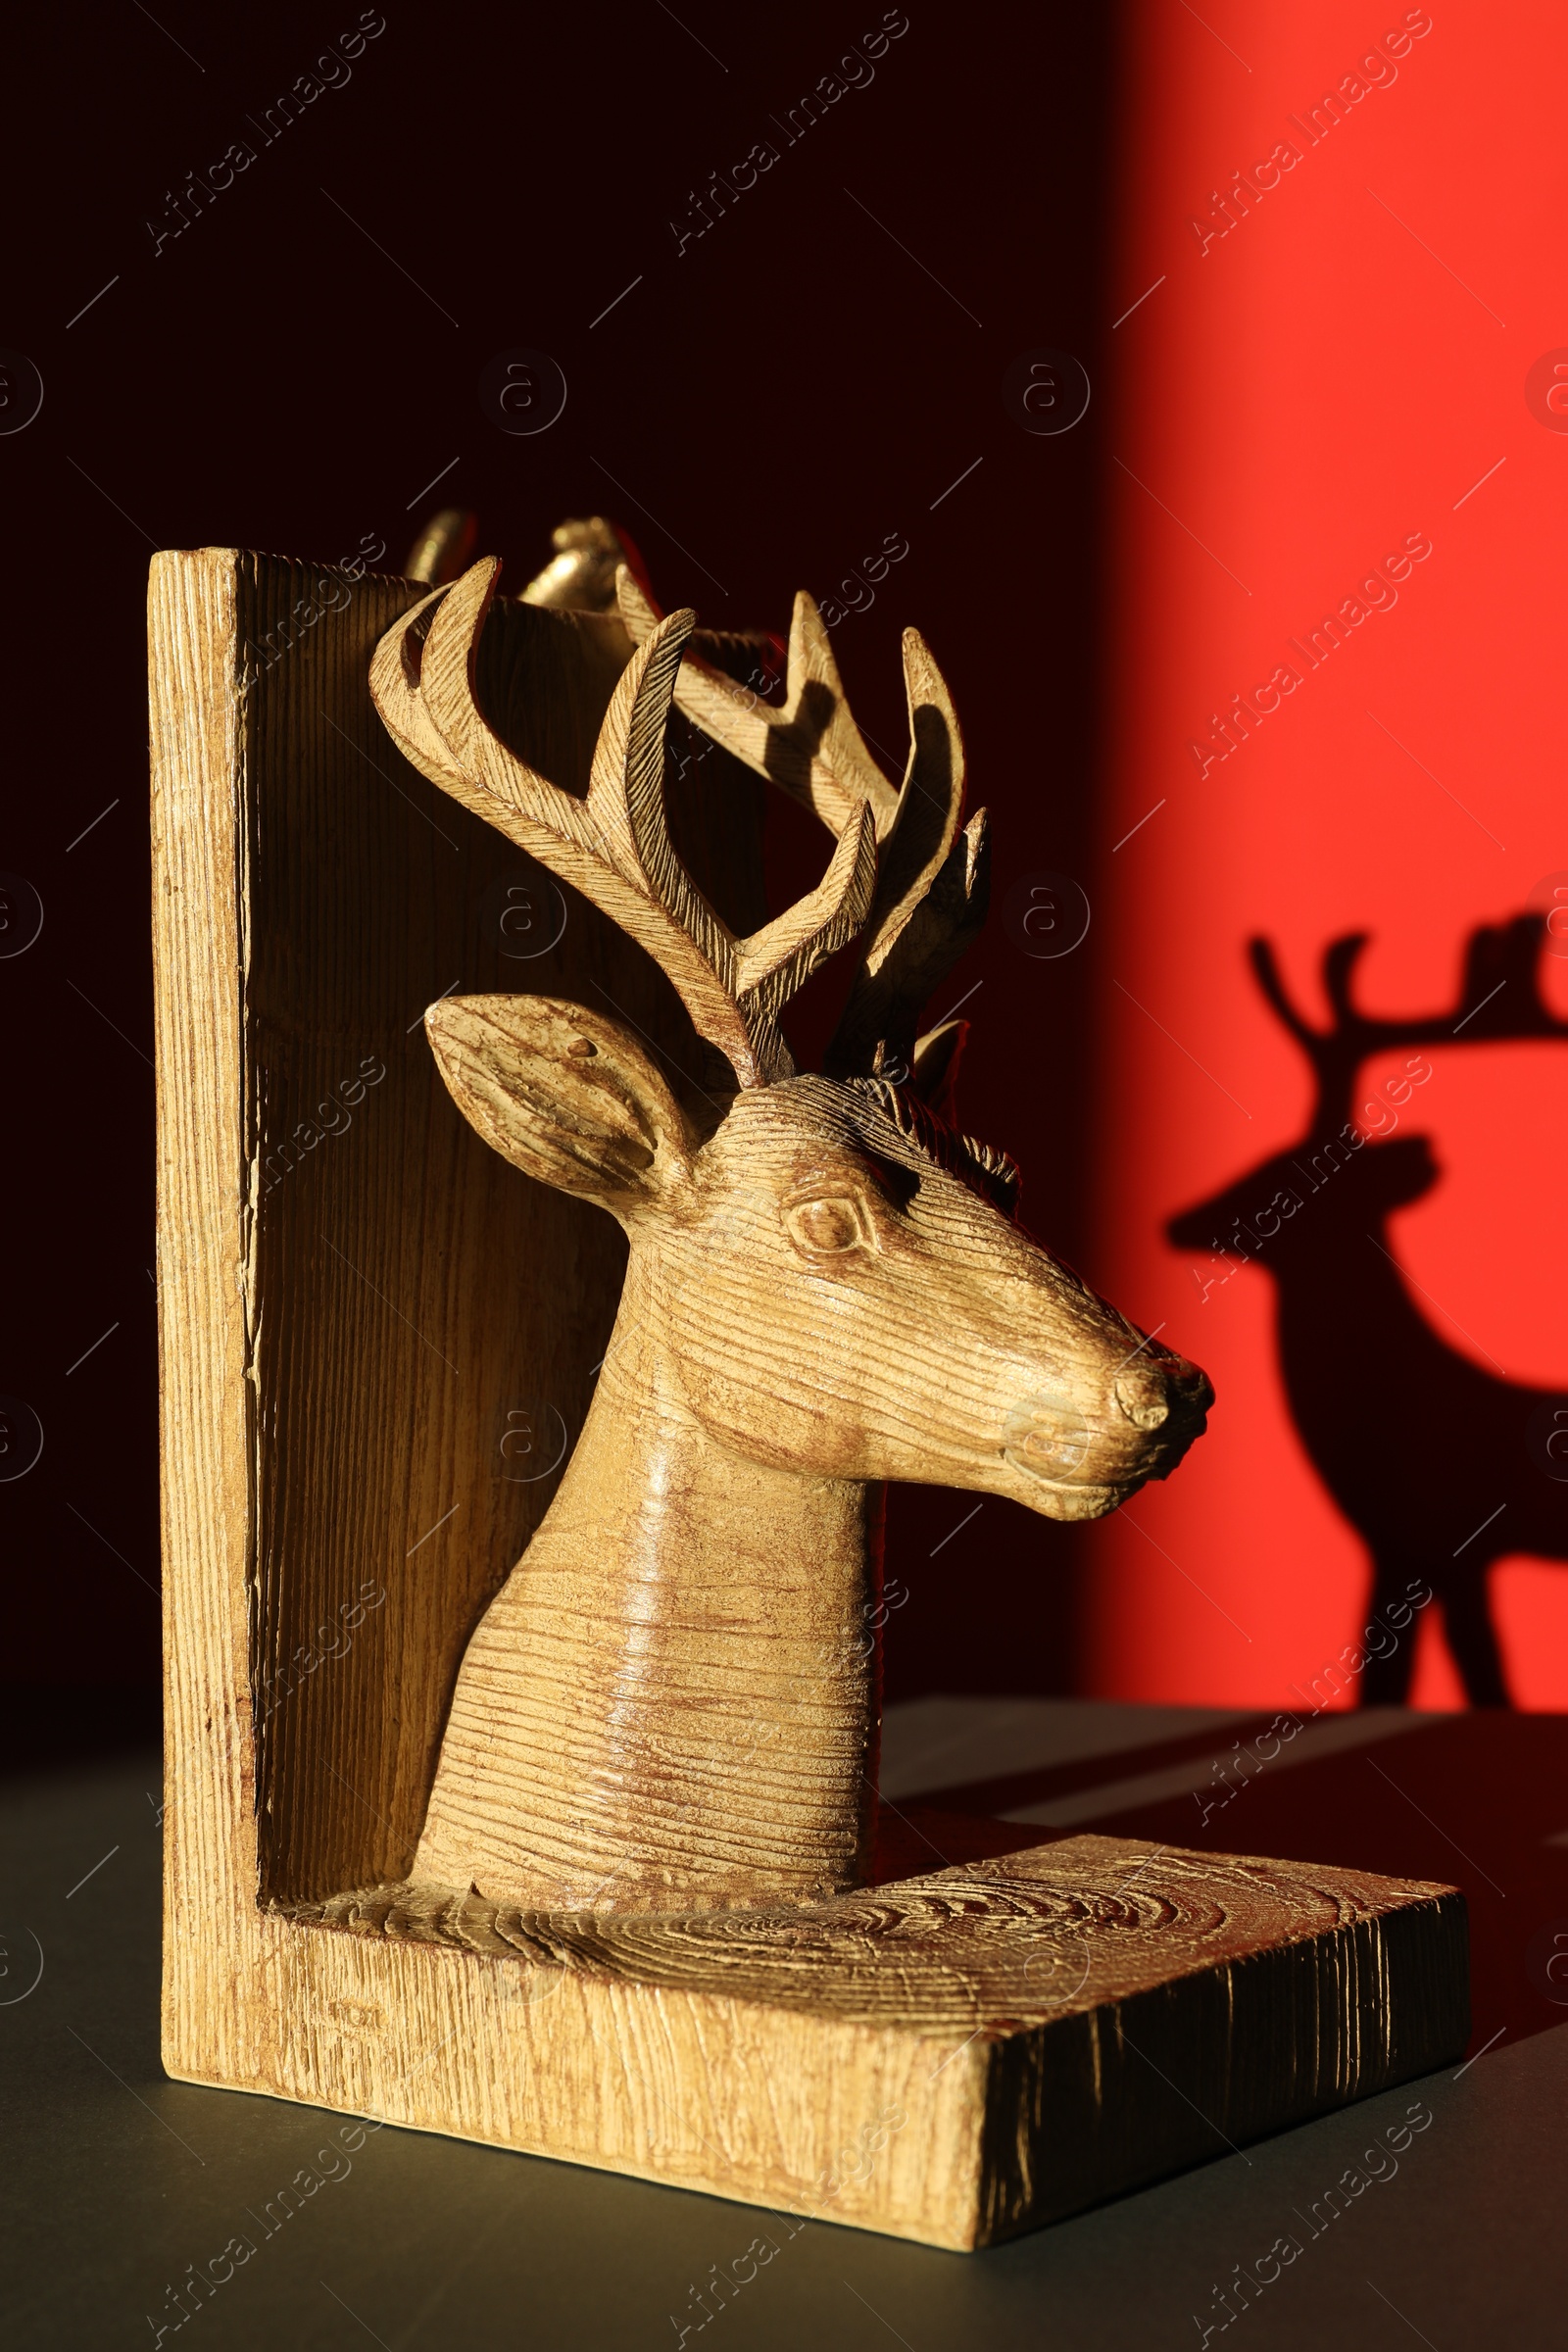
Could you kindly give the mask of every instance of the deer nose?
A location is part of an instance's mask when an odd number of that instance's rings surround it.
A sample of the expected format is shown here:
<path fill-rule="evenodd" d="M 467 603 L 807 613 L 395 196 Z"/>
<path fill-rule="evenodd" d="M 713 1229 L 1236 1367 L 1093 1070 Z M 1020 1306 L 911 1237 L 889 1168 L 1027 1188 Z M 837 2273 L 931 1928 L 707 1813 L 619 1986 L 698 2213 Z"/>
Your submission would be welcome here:
<path fill-rule="evenodd" d="M 1118 1406 L 1125 1417 L 1142 1431 L 1152 1431 L 1168 1419 L 1171 1407 L 1167 1384 L 1159 1367 L 1146 1361 L 1135 1361 L 1122 1369 L 1114 1380 L 1114 1393 Z"/>

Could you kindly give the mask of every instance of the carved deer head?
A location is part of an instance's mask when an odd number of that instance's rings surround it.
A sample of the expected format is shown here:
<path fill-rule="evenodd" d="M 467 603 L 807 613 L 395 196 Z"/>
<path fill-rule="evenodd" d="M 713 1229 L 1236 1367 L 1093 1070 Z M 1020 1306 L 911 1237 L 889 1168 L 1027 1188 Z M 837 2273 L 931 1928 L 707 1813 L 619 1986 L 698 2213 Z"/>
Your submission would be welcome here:
<path fill-rule="evenodd" d="M 783 710 L 760 703 L 688 654 L 694 615 L 659 616 L 622 570 L 619 604 L 636 648 L 610 700 L 583 799 L 551 784 L 503 746 L 475 707 L 473 658 L 498 567 L 486 563 L 409 614 L 378 648 L 371 686 L 389 732 L 424 773 L 580 891 L 658 959 L 727 1076 L 696 1109 L 682 1101 L 626 1025 L 544 997 L 446 999 L 425 1019 L 445 1083 L 479 1134 L 522 1170 L 610 1209 L 631 1241 L 619 1315 L 584 1431 L 544 1522 L 468 1644 L 453 1701 L 414 1875 L 531 1907 L 690 1908 L 814 1898 L 863 1882 L 869 1862 L 877 1738 L 876 1598 L 881 1480 L 917 1480 L 1006 1495 L 1058 1518 L 1092 1518 L 1173 1466 L 1202 1424 L 1210 1391 L 1202 1373 L 1131 1328 L 1017 1226 L 1012 1162 L 957 1133 L 923 1098 L 948 1089 L 959 1029 L 915 1039 L 916 1015 L 984 912 L 984 816 L 959 833 L 962 753 L 947 692 L 918 636 L 905 640 L 912 749 L 901 791 L 876 769 L 850 715 L 816 607 L 797 602 Z M 673 702 L 720 743 L 814 808 L 837 838 L 820 885 L 750 937 L 736 938 L 694 885 L 672 846 L 663 798 L 665 724 Z M 824 1074 L 799 1075 L 778 1021 L 782 1007 L 820 962 L 861 932 L 863 949 Z"/>
<path fill-rule="evenodd" d="M 584 801 L 541 779 L 499 742 L 475 707 L 471 663 L 499 566 L 481 563 L 443 596 L 420 648 L 421 604 L 381 646 L 372 677 L 378 708 L 402 750 L 431 777 L 595 902 L 659 959 L 699 1030 L 728 1060 L 736 1086 L 717 1118 L 698 1124 L 628 1029 L 588 1009 L 540 997 L 447 998 L 425 1016 L 430 1043 L 454 1099 L 486 1142 L 535 1178 L 595 1200 L 620 1219 L 633 1247 L 627 1289 L 643 1333 L 661 1333 L 682 1403 L 713 1438 L 753 1459 L 824 1479 L 923 1481 L 1004 1494 L 1057 1518 L 1094 1517 L 1175 1465 L 1202 1424 L 1211 1393 L 1201 1372 L 1137 1333 L 1015 1223 L 1016 1170 L 1004 1155 L 958 1135 L 926 1105 L 918 1087 L 955 1040 L 915 1040 L 916 1014 L 982 918 L 987 856 L 983 811 L 960 833 L 962 752 L 949 696 L 922 641 L 910 630 L 904 653 L 912 741 L 904 787 L 896 794 L 863 749 L 813 603 L 798 600 L 782 713 L 684 656 L 696 615 L 658 617 L 623 571 L 621 607 L 638 646 L 607 711 Z M 759 933 L 737 940 L 695 887 L 672 848 L 662 803 L 665 724 L 673 701 L 730 749 L 816 808 L 838 838 L 821 884 Z M 777 1014 L 809 973 L 863 927 L 866 941 L 824 1076 L 797 1076 Z"/>

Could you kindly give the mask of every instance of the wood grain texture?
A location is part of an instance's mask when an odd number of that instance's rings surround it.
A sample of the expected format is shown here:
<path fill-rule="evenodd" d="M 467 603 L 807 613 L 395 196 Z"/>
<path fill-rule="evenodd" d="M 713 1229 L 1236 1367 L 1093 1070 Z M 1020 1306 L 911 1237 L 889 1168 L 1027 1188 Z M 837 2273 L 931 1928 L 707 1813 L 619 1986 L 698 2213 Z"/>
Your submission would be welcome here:
<path fill-rule="evenodd" d="M 1468 2021 L 1464 1906 L 1452 1889 L 1351 1871 L 1183 1851 L 1130 1839 L 1080 1837 L 814 1905 L 761 1912 L 635 1917 L 519 1913 L 448 1888 L 383 1886 L 277 1915 L 292 1987 L 321 2027 L 338 2010 L 357 2030 L 316 2039 L 312 2063 L 329 2067 L 358 2109 L 686 2184 L 755 2203 L 958 2248 L 992 2243 L 1432 2068 L 1462 2049 Z M 421 2047 L 399 2037 L 396 2080 L 358 1988 L 390 1982 L 419 2001 Z M 461 2013 L 464 2050 L 438 2047 Z"/>
<path fill-rule="evenodd" d="M 214 549 L 156 559 L 150 594 L 160 1154 L 160 1296 L 172 1782 L 255 1769 L 241 1808 L 268 1891 L 315 1894 L 411 1867 L 456 1666 L 474 1624 L 543 1515 L 560 1474 L 529 1478 L 577 1433 L 612 1320 L 625 1250 L 612 1223 L 582 1203 L 518 1180 L 452 1111 L 419 1028 L 422 1009 L 446 988 L 512 985 L 544 972 L 591 1002 L 613 1004 L 678 1064 L 699 1069 L 691 1027 L 660 973 L 591 908 L 404 765 L 369 707 L 368 665 L 377 639 L 419 589 Z M 606 704 L 632 649 L 616 620 L 506 606 L 486 640 L 481 690 L 520 754 L 581 792 Z M 704 880 L 721 904 L 759 901 L 754 839 L 735 823 L 730 794 L 757 799 L 750 777 L 713 760 L 691 782 L 727 821 L 691 809 L 687 827 L 710 846 Z M 547 939 L 564 918 L 558 946 L 524 960 L 503 950 Z"/>

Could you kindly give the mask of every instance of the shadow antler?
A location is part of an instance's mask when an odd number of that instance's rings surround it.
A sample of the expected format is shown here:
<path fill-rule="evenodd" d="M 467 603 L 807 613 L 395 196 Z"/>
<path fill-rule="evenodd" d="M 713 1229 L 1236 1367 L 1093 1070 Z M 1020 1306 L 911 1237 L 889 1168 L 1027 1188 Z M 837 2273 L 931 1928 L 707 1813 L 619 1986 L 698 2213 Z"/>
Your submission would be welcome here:
<path fill-rule="evenodd" d="M 1302 1048 L 1318 1082 L 1312 1132 L 1334 1131 L 1351 1119 L 1356 1077 L 1362 1065 L 1375 1054 L 1404 1047 L 1568 1038 L 1568 1021 L 1552 1014 L 1540 990 L 1540 961 L 1546 928 L 1540 914 L 1522 913 L 1502 924 L 1478 926 L 1467 939 L 1459 996 L 1451 1008 L 1425 1014 L 1390 1017 L 1366 1014 L 1355 1005 L 1352 993 L 1355 971 L 1368 941 L 1368 933 L 1345 934 L 1329 943 L 1322 956 L 1322 982 L 1332 1018 L 1324 1029 L 1310 1022 L 1286 990 L 1274 943 L 1260 936 L 1249 941 L 1249 955 L 1260 991 L 1278 1019 Z"/>

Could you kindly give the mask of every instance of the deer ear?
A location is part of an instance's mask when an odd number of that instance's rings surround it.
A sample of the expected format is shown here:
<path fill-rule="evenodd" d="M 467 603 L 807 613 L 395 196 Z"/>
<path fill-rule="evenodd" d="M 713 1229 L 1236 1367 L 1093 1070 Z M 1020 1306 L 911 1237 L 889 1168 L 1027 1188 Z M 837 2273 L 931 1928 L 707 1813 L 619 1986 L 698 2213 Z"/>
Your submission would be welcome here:
<path fill-rule="evenodd" d="M 697 1144 L 686 1115 L 643 1049 L 615 1023 L 586 1008 L 558 1000 L 501 995 L 444 999 L 426 1010 L 424 1027 L 441 1074 L 458 1106 L 482 1138 L 512 1163 L 556 1189 L 586 1197 L 622 1215 L 662 1202 L 688 1177 Z"/>

